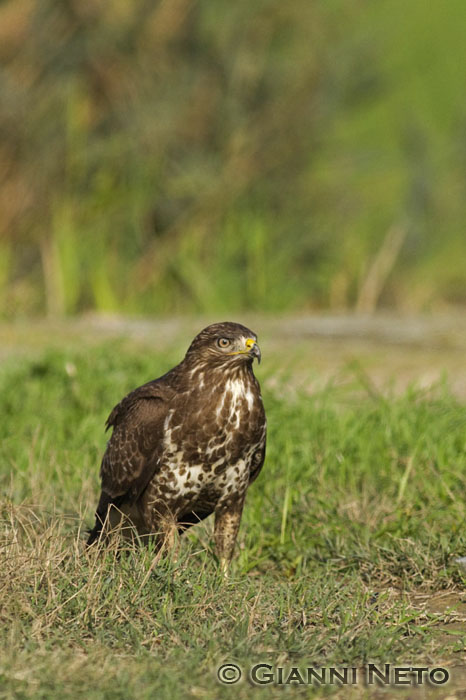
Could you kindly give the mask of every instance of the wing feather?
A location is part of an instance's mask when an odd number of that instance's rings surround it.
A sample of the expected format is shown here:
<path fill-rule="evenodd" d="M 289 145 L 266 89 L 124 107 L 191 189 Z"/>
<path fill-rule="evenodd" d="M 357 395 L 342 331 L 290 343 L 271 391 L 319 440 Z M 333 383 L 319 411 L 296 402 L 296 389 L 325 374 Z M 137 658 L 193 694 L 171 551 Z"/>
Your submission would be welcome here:
<path fill-rule="evenodd" d="M 102 490 L 112 498 L 124 496 L 132 503 L 139 497 L 159 467 L 162 450 L 164 425 L 170 393 L 167 388 L 159 385 L 155 382 L 150 382 L 127 396 L 114 408 L 107 421 L 107 428 L 113 426 L 113 432 L 102 460 L 100 474 L 102 482 Z"/>

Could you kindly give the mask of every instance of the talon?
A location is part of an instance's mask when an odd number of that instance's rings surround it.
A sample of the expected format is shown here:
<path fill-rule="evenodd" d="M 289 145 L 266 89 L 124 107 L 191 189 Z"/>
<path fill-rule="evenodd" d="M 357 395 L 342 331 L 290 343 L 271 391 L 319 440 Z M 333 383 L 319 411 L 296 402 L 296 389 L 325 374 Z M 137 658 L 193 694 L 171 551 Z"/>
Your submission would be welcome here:
<path fill-rule="evenodd" d="M 220 570 L 224 578 L 228 578 L 229 572 L 229 560 L 225 557 L 221 557 L 220 560 Z"/>

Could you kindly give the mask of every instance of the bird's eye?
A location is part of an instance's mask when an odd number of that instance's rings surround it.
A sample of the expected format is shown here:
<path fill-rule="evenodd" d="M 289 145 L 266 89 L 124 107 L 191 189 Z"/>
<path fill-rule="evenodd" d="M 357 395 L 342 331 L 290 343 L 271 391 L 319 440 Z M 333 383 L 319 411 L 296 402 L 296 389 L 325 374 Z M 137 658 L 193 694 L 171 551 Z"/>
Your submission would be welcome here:
<path fill-rule="evenodd" d="M 229 346 L 230 344 L 230 340 L 227 338 L 219 338 L 217 342 L 218 346 L 221 348 L 225 348 Z"/>

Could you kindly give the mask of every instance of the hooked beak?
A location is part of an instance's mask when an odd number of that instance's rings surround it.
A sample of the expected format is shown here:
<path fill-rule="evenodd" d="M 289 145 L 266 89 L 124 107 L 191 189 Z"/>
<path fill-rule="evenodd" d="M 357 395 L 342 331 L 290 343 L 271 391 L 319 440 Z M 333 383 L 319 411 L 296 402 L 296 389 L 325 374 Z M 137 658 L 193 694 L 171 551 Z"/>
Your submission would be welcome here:
<path fill-rule="evenodd" d="M 257 343 L 254 339 L 250 338 L 246 340 L 246 345 L 249 355 L 257 359 L 259 364 L 260 364 L 261 360 L 261 351 Z"/>

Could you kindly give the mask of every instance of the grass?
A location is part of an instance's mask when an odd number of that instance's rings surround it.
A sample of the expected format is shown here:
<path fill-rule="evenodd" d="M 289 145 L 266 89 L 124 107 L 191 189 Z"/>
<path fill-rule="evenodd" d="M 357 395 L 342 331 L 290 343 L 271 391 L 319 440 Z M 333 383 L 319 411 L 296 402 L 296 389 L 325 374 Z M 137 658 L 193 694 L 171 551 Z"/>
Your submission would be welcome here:
<path fill-rule="evenodd" d="M 452 560 L 465 554 L 466 408 L 443 384 L 422 391 L 412 387 L 399 396 L 378 393 L 363 376 L 344 389 L 337 382 L 312 395 L 286 392 L 286 382 L 276 386 L 274 365 L 259 368 L 269 422 L 268 455 L 262 475 L 249 491 L 230 579 L 220 579 L 212 549 L 212 524 L 200 525 L 182 540 L 179 559 L 165 558 L 151 571 L 153 551 L 128 551 L 118 558 L 112 550 L 101 556 L 83 551 L 84 529 L 90 525 L 98 491 L 98 464 L 106 442 L 102 426 L 111 407 L 126 391 L 166 370 L 180 358 L 176 349 L 159 356 L 118 340 L 95 345 L 35 352 L 28 359 L 8 358 L 0 371 L 0 453 L 2 498 L 0 580 L 2 600 L 0 619 L 0 698 L 182 698 L 265 697 L 282 691 L 252 687 L 246 680 L 232 688 L 218 684 L 215 668 L 226 662 L 238 663 L 245 671 L 256 661 L 278 665 L 360 666 L 368 662 L 455 664 L 464 658 L 466 635 L 459 609 L 466 579 Z M 310 696 L 336 690 L 295 687 L 296 694 Z M 453 602 L 445 607 L 434 603 L 443 599 Z"/>

